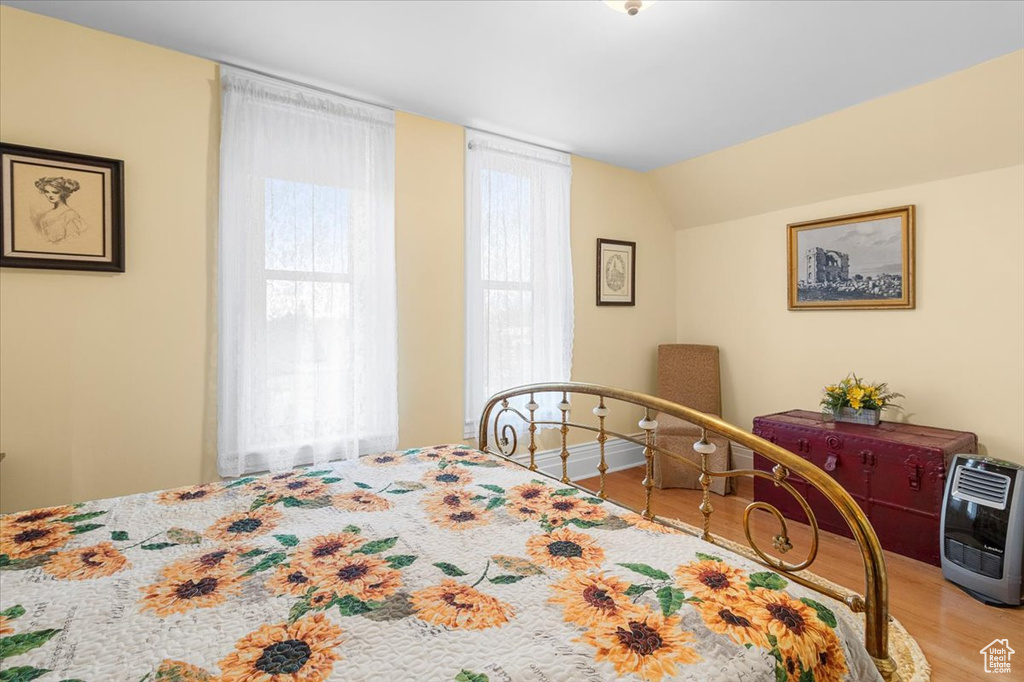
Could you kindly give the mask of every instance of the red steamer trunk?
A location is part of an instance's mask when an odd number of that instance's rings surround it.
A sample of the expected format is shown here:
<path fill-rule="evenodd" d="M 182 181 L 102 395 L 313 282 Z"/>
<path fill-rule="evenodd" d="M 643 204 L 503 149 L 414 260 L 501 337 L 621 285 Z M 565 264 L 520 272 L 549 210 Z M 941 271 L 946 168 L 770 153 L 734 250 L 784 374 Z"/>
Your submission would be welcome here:
<path fill-rule="evenodd" d="M 977 436 L 972 433 L 884 421 L 878 426 L 826 422 L 819 413 L 795 410 L 755 418 L 753 433 L 807 460 L 828 473 L 848 491 L 868 517 L 884 549 L 940 566 L 939 526 L 947 468 L 954 454 L 977 454 Z M 807 500 L 814 512 L 820 528 L 849 537 L 851 532 L 835 507 L 801 478 L 791 474 L 788 480 Z M 774 504 L 787 518 L 806 523 L 806 516 L 796 500 L 785 490 L 770 481 L 757 477 L 754 484 L 755 500 Z M 754 465 L 756 469 L 770 472 L 775 463 L 755 452 Z"/>

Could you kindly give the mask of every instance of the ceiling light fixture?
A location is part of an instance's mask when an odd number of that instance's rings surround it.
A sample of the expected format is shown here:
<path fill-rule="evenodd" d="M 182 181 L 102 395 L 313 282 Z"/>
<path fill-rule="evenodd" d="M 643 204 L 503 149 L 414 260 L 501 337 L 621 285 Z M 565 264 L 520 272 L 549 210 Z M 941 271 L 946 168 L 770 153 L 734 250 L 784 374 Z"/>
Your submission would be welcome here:
<path fill-rule="evenodd" d="M 639 12 L 648 8 L 656 2 L 656 0 L 604 0 L 606 5 L 618 12 L 627 14 L 634 17 Z"/>

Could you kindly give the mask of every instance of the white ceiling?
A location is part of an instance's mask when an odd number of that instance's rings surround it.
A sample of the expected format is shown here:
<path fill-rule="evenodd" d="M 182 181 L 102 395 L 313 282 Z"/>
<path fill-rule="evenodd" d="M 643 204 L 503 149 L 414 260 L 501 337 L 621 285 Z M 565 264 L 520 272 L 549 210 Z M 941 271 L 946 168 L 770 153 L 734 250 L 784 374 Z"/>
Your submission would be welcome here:
<path fill-rule="evenodd" d="M 554 1 L 350 1 L 346 2 L 179 0 L 120 1 L 4 0 L 6 4 L 211 59 L 262 70 L 403 110 L 516 137 L 631 168 L 646 170 L 717 150 L 953 72 L 1024 47 L 1024 2 L 888 2 L 717 2 L 694 0 L 662 0 L 635 18 L 616 13 L 597 0 Z"/>

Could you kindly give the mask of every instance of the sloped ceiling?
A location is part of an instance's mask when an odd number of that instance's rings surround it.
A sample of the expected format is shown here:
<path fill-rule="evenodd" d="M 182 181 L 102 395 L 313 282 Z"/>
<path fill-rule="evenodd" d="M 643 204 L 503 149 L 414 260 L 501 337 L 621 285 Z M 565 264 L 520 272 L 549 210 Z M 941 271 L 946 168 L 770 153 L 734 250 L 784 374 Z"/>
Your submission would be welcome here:
<path fill-rule="evenodd" d="M 817 2 L 662 0 L 635 18 L 614 12 L 598 0 L 350 2 L 177 0 L 118 1 L 7 0 L 6 4 L 211 59 L 262 70 L 403 110 L 521 138 L 629 168 L 647 170 L 712 152 L 977 64 L 1024 47 L 1024 3 L 971 1 Z"/>

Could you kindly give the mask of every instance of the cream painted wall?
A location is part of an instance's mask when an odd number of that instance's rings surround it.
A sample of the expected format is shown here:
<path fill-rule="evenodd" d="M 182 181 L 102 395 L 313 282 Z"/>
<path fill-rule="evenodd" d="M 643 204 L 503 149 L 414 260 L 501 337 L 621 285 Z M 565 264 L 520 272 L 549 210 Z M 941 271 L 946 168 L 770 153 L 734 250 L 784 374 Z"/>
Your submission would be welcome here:
<path fill-rule="evenodd" d="M 603 384 L 651 393 L 656 391 L 656 349 L 659 344 L 673 342 L 676 324 L 674 230 L 644 174 L 579 157 L 573 157 L 572 200 L 572 248 L 574 273 L 575 335 L 572 380 Z M 636 307 L 596 306 L 596 241 L 599 237 L 637 242 Z M 614 408 L 607 425 L 626 434 L 636 433 L 639 414 Z M 582 421 L 581 408 L 590 409 L 592 402 L 582 399 L 577 402 L 576 417 Z"/>
<path fill-rule="evenodd" d="M 886 381 L 904 395 L 905 414 L 884 417 L 977 432 L 987 454 L 1024 463 L 1024 419 L 1021 404 L 1024 385 L 1024 165 L 830 200 L 679 231 L 676 240 L 677 267 L 678 341 L 721 345 L 725 419 L 749 429 L 755 415 L 794 408 L 817 409 L 821 387 L 854 371 L 868 380 Z M 786 224 L 794 222 L 906 204 L 917 205 L 917 308 L 909 311 L 787 311 Z"/>
<path fill-rule="evenodd" d="M 1024 49 L 968 69 L 729 148 L 650 172 L 649 176 L 676 229 L 716 223 L 831 199 L 920 183 L 1024 163 Z"/>
<path fill-rule="evenodd" d="M 0 467 L 0 506 L 5 511 L 192 483 L 202 478 L 203 458 L 213 455 L 205 432 L 210 334 L 207 314 L 212 300 L 210 237 L 216 226 L 218 84 L 215 64 L 7 7 L 0 7 L 0 136 L 7 142 L 123 159 L 125 163 L 127 273 L 116 274 L 0 269 L 0 448 L 8 455 Z"/>
<path fill-rule="evenodd" d="M 464 129 L 460 126 L 399 112 L 396 116 L 396 242 L 399 342 L 399 415 L 400 447 L 462 442 L 463 434 L 464 327 L 462 323 L 464 307 L 463 268 L 464 241 L 463 214 Z"/>
<path fill-rule="evenodd" d="M 216 232 L 219 105 L 216 64 L 0 5 L 0 133 L 4 141 L 125 159 L 127 271 L 123 276 L 0 269 L 0 448 L 9 455 L 0 468 L 0 511 L 172 487 L 215 478 L 216 418 Z M 400 112 L 396 115 L 396 253 L 398 274 L 400 443 L 409 446 L 461 440 L 463 373 L 463 128 Z M 574 156 L 572 244 L 576 308 L 573 378 L 653 391 L 655 345 L 672 340 L 675 332 L 674 233 L 644 175 Z M 638 305 L 634 308 L 597 308 L 594 303 L 596 237 L 638 240 Z M 621 413 L 609 422 L 632 434 L 637 416 Z M 76 78 L 58 79 L 59 98 L 49 74 L 63 74 L 67 64 L 76 64 Z"/>
<path fill-rule="evenodd" d="M 464 129 L 459 126 L 399 112 L 396 119 L 396 234 L 398 269 L 400 445 L 406 447 L 461 441 L 464 373 L 463 200 Z M 574 281 L 575 335 L 572 379 L 620 386 L 648 392 L 655 391 L 656 345 L 672 341 L 675 333 L 674 232 L 644 174 L 579 157 L 572 157 L 571 234 Z M 638 241 L 637 305 L 633 307 L 597 307 L 595 303 L 596 239 L 600 237 Z M 635 433 L 637 416 L 631 413 L 614 413 L 608 426 Z M 549 432 L 541 441 L 542 447 L 553 447 L 557 439 Z M 589 408 L 590 403 L 583 399 L 578 407 Z M 573 434 L 574 443 L 587 437 Z"/>

